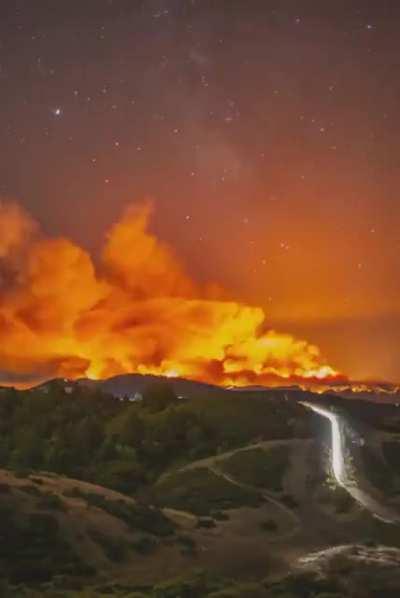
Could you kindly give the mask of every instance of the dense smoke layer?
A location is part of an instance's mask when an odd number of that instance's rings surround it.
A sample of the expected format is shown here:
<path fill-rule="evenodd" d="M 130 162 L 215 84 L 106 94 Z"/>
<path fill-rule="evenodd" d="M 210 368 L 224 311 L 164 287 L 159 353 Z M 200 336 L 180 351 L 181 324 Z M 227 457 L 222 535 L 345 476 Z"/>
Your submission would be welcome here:
<path fill-rule="evenodd" d="M 88 253 L 66 238 L 44 238 L 31 218 L 14 203 L 2 203 L 0 209 L 0 381 L 4 384 L 29 385 L 53 376 L 103 378 L 118 374 L 135 372 L 179 376 L 226 385 L 271 384 L 331 379 L 338 374 L 322 360 L 318 349 L 304 341 L 267 329 L 263 309 L 226 300 L 217 300 L 208 288 L 202 288 L 190 278 L 172 249 L 149 232 L 148 225 L 151 209 L 148 204 L 129 208 L 107 235 L 97 268 Z"/>

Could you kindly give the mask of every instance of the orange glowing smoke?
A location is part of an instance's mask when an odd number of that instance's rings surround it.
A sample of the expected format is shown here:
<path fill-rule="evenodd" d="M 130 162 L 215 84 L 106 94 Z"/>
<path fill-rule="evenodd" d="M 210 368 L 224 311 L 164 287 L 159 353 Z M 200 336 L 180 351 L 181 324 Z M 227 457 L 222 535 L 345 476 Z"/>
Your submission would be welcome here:
<path fill-rule="evenodd" d="M 34 222 L 16 204 L 0 204 L 0 383 L 28 385 L 53 376 L 102 378 L 122 373 L 134 372 L 186 377 L 225 385 L 278 384 L 288 380 L 297 382 L 335 378 L 336 372 L 323 361 L 317 348 L 304 341 L 266 329 L 264 309 L 216 299 L 190 279 L 171 248 L 148 233 L 148 222 L 151 210 L 148 205 L 130 208 L 108 234 L 97 269 L 89 254 L 66 238 L 49 239 L 41 237 Z"/>

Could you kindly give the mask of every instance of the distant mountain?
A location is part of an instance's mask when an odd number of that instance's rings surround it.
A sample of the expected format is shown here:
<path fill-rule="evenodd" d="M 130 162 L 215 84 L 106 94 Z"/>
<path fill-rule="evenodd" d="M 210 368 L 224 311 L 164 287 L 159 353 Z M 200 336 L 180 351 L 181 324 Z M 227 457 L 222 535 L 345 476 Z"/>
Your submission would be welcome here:
<path fill-rule="evenodd" d="M 203 396 L 207 395 L 220 396 L 225 394 L 226 390 L 220 387 L 204 383 L 178 378 L 170 378 L 151 375 L 129 374 L 115 376 L 104 380 L 97 380 L 81 379 L 77 381 L 77 384 L 89 387 L 96 387 L 118 398 L 135 395 L 135 393 L 142 393 L 150 385 L 161 380 L 171 384 L 176 394 L 186 398 L 193 398 L 197 396 Z"/>
<path fill-rule="evenodd" d="M 376 383 L 372 382 L 368 383 L 360 382 L 352 382 L 345 385 L 335 385 L 331 386 L 325 391 L 331 395 L 332 395 L 344 398 L 365 400 L 377 402 L 394 403 L 400 403 L 400 387 L 397 385 L 385 383 Z"/>
<path fill-rule="evenodd" d="M 95 380 L 84 378 L 74 381 L 66 379 L 54 379 L 41 384 L 34 388 L 41 389 L 49 389 L 55 385 L 60 385 L 67 389 L 72 388 L 76 385 L 99 389 L 117 398 L 132 397 L 137 393 L 142 394 L 145 388 L 154 382 L 162 380 L 172 385 L 175 392 L 180 398 L 213 397 L 217 398 L 224 396 L 228 393 L 232 393 L 236 395 L 252 397 L 280 393 L 291 398 L 297 398 L 304 399 L 304 395 L 316 394 L 317 396 L 341 398 L 391 404 L 400 404 L 400 386 L 386 383 L 377 383 L 351 382 L 344 384 L 321 385 L 317 388 L 306 389 L 295 386 L 266 387 L 257 385 L 242 387 L 222 387 L 197 381 L 178 378 L 136 374 L 124 374 L 101 380 Z"/>

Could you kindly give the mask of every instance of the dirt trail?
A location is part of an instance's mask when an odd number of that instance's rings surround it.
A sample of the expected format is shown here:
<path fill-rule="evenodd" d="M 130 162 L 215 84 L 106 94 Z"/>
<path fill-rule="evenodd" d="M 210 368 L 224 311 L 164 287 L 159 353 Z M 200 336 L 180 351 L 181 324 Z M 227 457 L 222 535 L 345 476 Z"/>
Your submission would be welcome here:
<path fill-rule="evenodd" d="M 292 521 L 293 525 L 292 529 L 287 533 L 276 538 L 276 542 L 294 536 L 301 528 L 301 520 L 299 516 L 283 502 L 261 488 L 245 484 L 223 471 L 220 465 L 227 459 L 239 452 L 257 449 L 266 449 L 278 446 L 293 446 L 297 449 L 291 453 L 295 456 L 291 461 L 289 468 L 291 473 L 288 477 L 288 486 L 297 497 L 300 487 L 300 494 L 305 494 L 305 486 L 304 467 L 300 460 L 305 458 L 309 446 L 304 446 L 306 439 L 285 439 L 283 440 L 273 440 L 261 441 L 245 447 L 241 447 L 218 455 L 206 458 L 191 463 L 178 470 L 181 472 L 199 468 L 204 468 L 209 470 L 229 483 L 245 489 L 257 492 L 262 496 L 265 501 L 273 505 L 284 513 L 286 517 Z"/>
<path fill-rule="evenodd" d="M 216 467 L 211 467 L 210 465 L 209 470 L 211 471 L 216 475 L 223 478 L 226 481 L 241 488 L 258 492 L 264 499 L 265 501 L 269 502 L 285 512 L 286 515 L 293 520 L 296 526 L 299 527 L 300 523 L 299 517 L 290 509 L 280 501 L 264 491 L 259 488 L 249 485 L 240 482 Z M 289 534 L 293 536 L 293 531 Z"/>
<path fill-rule="evenodd" d="M 308 439 L 280 439 L 278 440 L 270 440 L 262 441 L 246 446 L 236 448 L 218 455 L 216 455 L 192 462 L 184 466 L 178 470 L 180 472 L 200 467 L 204 467 L 206 468 L 215 466 L 219 461 L 223 461 L 239 452 L 243 452 L 247 450 L 251 450 L 259 448 L 263 449 L 272 448 L 276 446 L 300 446 Z M 170 476 L 170 473 L 165 474 Z"/>

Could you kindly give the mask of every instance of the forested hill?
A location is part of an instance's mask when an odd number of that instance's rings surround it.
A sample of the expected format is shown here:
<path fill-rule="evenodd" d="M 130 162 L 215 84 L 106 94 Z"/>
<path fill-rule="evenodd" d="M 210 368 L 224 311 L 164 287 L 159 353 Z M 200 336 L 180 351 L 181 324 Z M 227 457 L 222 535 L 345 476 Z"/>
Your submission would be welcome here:
<path fill-rule="evenodd" d="M 124 492 L 135 492 L 152 482 L 167 468 L 176 463 L 180 464 L 241 446 L 255 440 L 310 436 L 313 417 L 300 406 L 277 395 L 268 398 L 255 397 L 250 400 L 226 392 L 216 400 L 207 396 L 185 401 L 178 399 L 170 385 L 155 381 L 144 390 L 142 401 L 134 402 L 118 400 L 98 389 L 79 385 L 66 386 L 58 380 L 51 384 L 28 391 L 2 390 L 0 397 L 0 466 L 17 470 L 38 469 L 59 473 L 108 486 Z"/>

